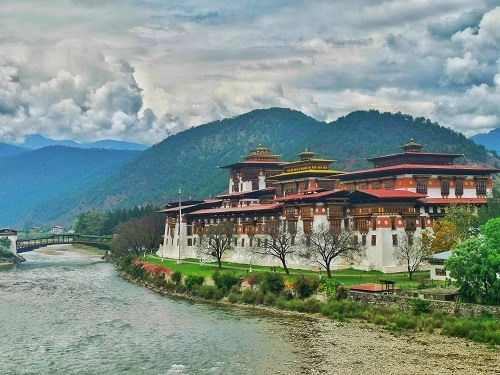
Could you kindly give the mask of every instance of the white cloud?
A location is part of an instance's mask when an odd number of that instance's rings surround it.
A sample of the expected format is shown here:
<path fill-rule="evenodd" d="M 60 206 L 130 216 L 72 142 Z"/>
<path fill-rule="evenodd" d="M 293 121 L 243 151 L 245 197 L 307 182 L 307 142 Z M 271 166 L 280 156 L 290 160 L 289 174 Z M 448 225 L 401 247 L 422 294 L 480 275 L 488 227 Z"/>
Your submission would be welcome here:
<path fill-rule="evenodd" d="M 498 88 L 500 45 L 500 9 L 487 0 L 459 0 L 451 2 L 437 2 L 429 0 L 367 1 L 344 0 L 332 2 L 290 1 L 257 2 L 251 1 L 188 1 L 173 3 L 156 0 L 67 2 L 63 0 L 40 0 L 36 6 L 28 0 L 1 3 L 0 48 L 0 140 L 17 139 L 27 134 L 38 133 L 54 137 L 88 141 L 104 138 L 124 139 L 152 144 L 177 131 L 206 122 L 236 115 L 258 108 L 274 106 L 292 107 L 321 120 L 332 120 L 353 110 L 375 108 L 384 111 L 404 111 L 416 116 L 425 116 L 467 133 L 499 126 Z"/>

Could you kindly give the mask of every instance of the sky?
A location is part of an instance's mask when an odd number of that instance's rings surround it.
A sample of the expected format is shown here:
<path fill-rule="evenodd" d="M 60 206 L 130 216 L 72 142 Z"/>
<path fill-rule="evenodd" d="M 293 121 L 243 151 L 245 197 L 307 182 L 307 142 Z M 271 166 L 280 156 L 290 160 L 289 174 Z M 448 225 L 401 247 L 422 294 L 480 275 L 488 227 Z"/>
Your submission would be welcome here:
<path fill-rule="evenodd" d="M 21 142 L 26 135 L 39 134 L 56 139 L 69 139 L 84 142 L 106 139 L 126 140 L 152 145 L 179 131 L 212 121 L 235 116 L 260 108 L 285 107 L 296 109 L 321 121 L 332 121 L 353 111 L 373 109 L 423 116 L 469 136 L 500 127 L 500 0 L 397 0 L 393 1 L 351 0 L 196 1 L 132 0 L 0 0 L 0 142 Z"/>

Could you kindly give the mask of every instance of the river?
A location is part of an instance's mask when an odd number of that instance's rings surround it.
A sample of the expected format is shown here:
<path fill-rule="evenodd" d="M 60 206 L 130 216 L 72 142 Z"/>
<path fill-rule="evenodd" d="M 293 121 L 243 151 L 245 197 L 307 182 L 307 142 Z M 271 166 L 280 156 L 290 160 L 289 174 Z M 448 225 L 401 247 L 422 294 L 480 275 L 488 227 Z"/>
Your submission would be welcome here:
<path fill-rule="evenodd" d="M 167 298 L 122 280 L 112 265 L 102 260 L 96 255 L 65 247 L 53 247 L 23 255 L 28 261 L 19 265 L 0 269 L 0 365 L 2 374 L 243 374 L 300 373 L 302 355 L 290 337 L 293 318 L 287 318 L 249 311 Z"/>

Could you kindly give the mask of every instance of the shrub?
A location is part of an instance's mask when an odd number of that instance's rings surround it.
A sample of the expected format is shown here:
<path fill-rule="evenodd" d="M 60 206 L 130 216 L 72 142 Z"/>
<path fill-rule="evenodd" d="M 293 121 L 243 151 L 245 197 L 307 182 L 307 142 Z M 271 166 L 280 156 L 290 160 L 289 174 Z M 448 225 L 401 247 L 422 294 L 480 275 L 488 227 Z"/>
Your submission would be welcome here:
<path fill-rule="evenodd" d="M 182 273 L 180 271 L 176 271 L 172 274 L 171 278 L 172 282 L 173 282 L 177 285 L 179 285 L 181 283 L 182 279 Z"/>
<path fill-rule="evenodd" d="M 321 310 L 321 314 L 328 316 L 338 319 L 351 318 L 361 318 L 368 309 L 368 307 L 358 304 L 352 301 L 342 300 L 344 301 L 329 301 L 328 303 L 324 304 Z"/>
<path fill-rule="evenodd" d="M 449 336 L 462 337 L 471 339 L 478 342 L 490 343 L 494 345 L 500 345 L 500 322 L 498 319 L 490 318 L 457 318 L 459 319 L 449 320 L 444 323 L 442 329 L 442 333 Z"/>
<path fill-rule="evenodd" d="M 322 303 L 314 297 L 310 297 L 301 301 L 296 301 L 300 303 L 298 304 L 297 305 L 297 311 L 311 313 L 316 313 L 320 312 L 322 307 Z"/>
<path fill-rule="evenodd" d="M 132 264 L 127 268 L 129 273 L 132 278 L 137 279 L 144 279 L 146 276 L 147 271 L 144 270 L 141 263 L 136 263 L 138 264 Z"/>
<path fill-rule="evenodd" d="M 240 294 L 241 293 L 241 289 L 240 285 L 236 284 L 237 285 L 233 285 L 230 290 L 230 293 L 236 294 Z"/>
<path fill-rule="evenodd" d="M 165 288 L 166 287 L 168 283 L 164 276 L 165 275 L 155 275 L 152 280 L 153 284 L 157 287 L 161 288 Z"/>
<path fill-rule="evenodd" d="M 279 294 L 283 291 L 284 287 L 284 279 L 283 275 L 275 272 L 268 272 L 263 275 L 261 283 L 261 289 L 264 294 L 270 292 L 275 294 Z"/>
<path fill-rule="evenodd" d="M 257 285 L 261 283 L 262 278 L 262 274 L 255 274 L 250 276 L 249 276 L 246 281 L 248 284 L 249 285 L 253 288 L 254 285 Z"/>
<path fill-rule="evenodd" d="M 275 303 L 275 307 L 279 309 L 285 309 L 287 305 L 287 300 L 285 298 L 281 297 L 277 298 L 277 299 Z"/>
<path fill-rule="evenodd" d="M 269 293 L 265 294 L 263 301 L 264 304 L 268 306 L 273 306 L 275 303 L 277 299 L 277 296 L 273 293 Z"/>
<path fill-rule="evenodd" d="M 342 284 L 338 282 L 331 279 L 326 279 L 328 280 L 324 281 L 322 285 L 325 292 L 325 296 L 326 296 L 328 300 L 342 300 L 347 298 L 348 296 L 348 289 Z"/>
<path fill-rule="evenodd" d="M 417 316 L 425 313 L 429 313 L 431 310 L 430 306 L 430 302 L 422 299 L 415 298 L 408 301 L 408 304 L 412 311 L 413 315 Z"/>
<path fill-rule="evenodd" d="M 395 321 L 395 326 L 400 329 L 413 329 L 417 327 L 417 319 L 411 316 L 404 314 L 398 314 L 398 315 Z"/>
<path fill-rule="evenodd" d="M 233 293 L 231 292 L 228 296 L 228 301 L 231 303 L 237 303 L 239 300 L 239 296 L 240 298 L 239 294 Z"/>
<path fill-rule="evenodd" d="M 223 291 L 212 285 L 202 285 L 193 288 L 193 293 L 200 297 L 208 300 L 212 299 L 214 300 L 218 300 L 222 299 L 224 295 Z"/>
<path fill-rule="evenodd" d="M 239 300 L 244 303 L 251 304 L 255 304 L 262 303 L 264 296 L 262 292 L 260 291 L 253 290 L 249 289 L 245 289 L 240 295 L 240 296 Z"/>
<path fill-rule="evenodd" d="M 315 289 L 312 280 L 309 279 L 302 276 L 298 279 L 298 280 L 296 284 L 296 288 L 298 296 L 303 299 L 309 297 L 314 293 Z"/>
<path fill-rule="evenodd" d="M 239 279 L 236 275 L 229 273 L 222 273 L 217 270 L 213 273 L 212 278 L 214 282 L 215 286 L 222 290 L 224 293 L 228 293 L 234 285 L 238 284 Z"/>
<path fill-rule="evenodd" d="M 187 276 L 186 277 L 184 283 L 188 289 L 192 289 L 194 286 L 198 286 L 203 285 L 204 281 L 204 276 L 202 275 L 189 275 Z"/>

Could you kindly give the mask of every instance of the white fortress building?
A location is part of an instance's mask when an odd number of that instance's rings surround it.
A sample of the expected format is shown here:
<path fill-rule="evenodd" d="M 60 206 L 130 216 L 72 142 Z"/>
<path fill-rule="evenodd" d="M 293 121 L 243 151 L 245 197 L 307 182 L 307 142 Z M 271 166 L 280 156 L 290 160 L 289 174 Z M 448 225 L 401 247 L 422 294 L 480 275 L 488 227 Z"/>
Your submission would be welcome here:
<path fill-rule="evenodd" d="M 230 220 L 237 225 L 236 249 L 223 260 L 246 263 L 279 265 L 275 259 L 253 259 L 248 250 L 255 234 L 264 233 L 266 222 L 283 222 L 290 231 L 309 235 L 315 226 L 325 223 L 333 228 L 351 230 L 354 238 L 365 246 L 366 257 L 353 266 L 340 259 L 332 265 L 332 269 L 352 266 L 359 269 L 373 269 L 388 273 L 405 270 L 392 256 L 400 233 L 410 232 L 418 236 L 423 230 L 432 229 L 433 223 L 443 217 L 447 206 L 451 204 L 484 205 L 493 185 L 491 175 L 500 172 L 496 168 L 454 164 L 454 160 L 462 155 L 427 152 L 421 152 L 424 145 L 412 141 L 402 146 L 402 152 L 366 159 L 372 163 L 374 168 L 346 173 L 329 167 L 335 161 L 317 158 L 315 153 L 307 150 L 299 154 L 300 160 L 292 162 L 281 162 L 278 155 L 270 155 L 270 149 L 259 146 L 240 162 L 222 167 L 230 170 L 229 193 L 210 200 L 180 202 L 168 204 L 162 212 L 167 216 L 163 243 L 159 248 L 157 255 L 172 258 L 197 258 L 196 246 L 197 234 L 203 227 Z M 300 268 L 317 268 L 318 264 L 306 263 L 300 259 L 291 259 L 288 266 Z"/>

